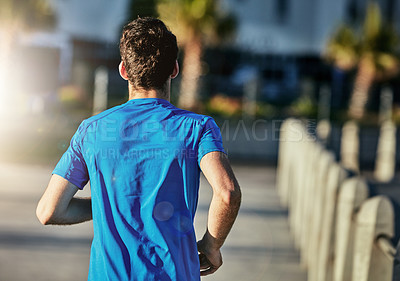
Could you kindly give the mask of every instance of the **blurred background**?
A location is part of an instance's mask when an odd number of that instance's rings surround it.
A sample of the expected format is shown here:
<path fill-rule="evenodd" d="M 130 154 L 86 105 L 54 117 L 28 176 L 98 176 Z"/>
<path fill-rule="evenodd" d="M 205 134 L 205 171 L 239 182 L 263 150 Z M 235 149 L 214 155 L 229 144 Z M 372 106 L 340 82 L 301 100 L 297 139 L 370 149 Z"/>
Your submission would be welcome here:
<path fill-rule="evenodd" d="M 274 242 L 264 248 L 253 245 L 243 249 L 233 248 L 231 256 L 248 255 L 246 259 L 265 257 L 251 274 L 237 280 L 286 280 L 285 274 L 292 274 L 300 280 L 306 276 L 298 264 L 298 254 L 292 247 L 286 224 L 287 211 L 274 201 L 275 169 L 277 163 L 281 124 L 286 118 L 293 117 L 303 120 L 311 137 L 320 140 L 346 168 L 377 183 L 383 182 L 392 188 L 398 181 L 396 172 L 400 159 L 396 140 L 391 151 L 391 174 L 382 180 L 375 174 L 378 146 L 382 125 L 389 121 L 395 129 L 400 121 L 400 2 L 395 0 L 301 0 L 114 0 L 0 0 L 0 214 L 0 280 L 23 280 L 34 275 L 37 280 L 84 280 L 87 269 L 91 230 L 90 226 L 77 226 L 66 234 L 66 227 L 43 231 L 34 218 L 35 205 L 46 185 L 52 169 L 68 146 L 70 139 L 82 120 L 113 106 L 123 103 L 128 99 L 127 84 L 118 75 L 120 33 L 124 24 L 139 16 L 152 16 L 161 18 L 178 37 L 181 74 L 173 81 L 171 102 L 180 107 L 214 117 L 221 129 L 224 145 L 235 168 L 249 187 L 249 203 L 260 207 L 241 211 L 259 230 L 254 230 L 261 242 L 274 236 Z M 342 139 L 344 126 L 350 121 L 355 124 L 356 140 L 350 140 L 350 148 L 346 148 Z M 275 277 L 267 277 L 263 265 L 271 263 L 271 253 L 281 257 Z M 65 251 L 68 260 L 59 268 L 56 260 Z M 24 269 L 15 265 L 24 258 L 33 260 Z M 347 161 L 345 156 L 353 152 L 354 142 L 357 150 Z M 257 201 L 263 192 L 269 199 Z M 244 234 L 233 241 L 240 241 L 250 234 Z M 399 137 L 396 130 L 392 131 L 394 140 Z M 270 224 L 279 223 L 278 230 Z M 243 229 L 254 226 L 243 224 Z M 74 270 L 78 260 L 80 268 Z M 50 271 L 50 275 L 41 274 Z"/>
<path fill-rule="evenodd" d="M 2 0 L 0 14 L 0 50 L 1 66 L 0 70 L 1 142 L 1 158 L 11 161 L 19 160 L 48 163 L 61 155 L 69 141 L 71 134 L 83 119 L 127 100 L 127 85 L 119 76 L 117 67 L 120 61 L 118 46 L 120 32 L 123 25 L 137 16 L 157 16 L 164 20 L 179 38 L 181 74 L 173 83 L 172 102 L 182 107 L 213 116 L 222 129 L 227 148 L 232 157 L 255 159 L 274 164 L 277 156 L 277 141 L 279 122 L 289 116 L 303 117 L 317 121 L 326 119 L 339 126 L 349 119 L 356 119 L 362 126 L 362 134 L 376 135 L 373 128 L 378 126 L 383 118 L 390 118 L 395 122 L 400 121 L 398 59 L 400 22 L 397 17 L 400 7 L 395 0 L 366 1 L 356 0 L 344 0 L 339 2 L 306 0 L 301 2 L 288 0 L 160 1 L 131 0 L 80 2 L 71 0 L 13 1 Z M 361 156 L 361 165 L 370 168 L 374 165 L 372 149 L 366 149 Z M 242 145 L 236 145 L 242 139 L 255 145 L 242 150 Z M 338 138 L 333 137 L 332 146 L 338 151 Z M 259 139 L 266 141 L 268 145 L 260 144 Z"/>

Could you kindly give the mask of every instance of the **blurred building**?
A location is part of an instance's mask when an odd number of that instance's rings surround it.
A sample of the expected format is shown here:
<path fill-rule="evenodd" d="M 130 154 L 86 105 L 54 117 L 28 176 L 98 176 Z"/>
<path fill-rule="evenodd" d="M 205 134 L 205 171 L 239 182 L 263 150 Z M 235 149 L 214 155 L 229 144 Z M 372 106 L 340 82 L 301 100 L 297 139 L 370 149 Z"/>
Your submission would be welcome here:
<path fill-rule="evenodd" d="M 258 76 L 259 86 L 259 98 L 268 102 L 285 105 L 297 98 L 302 90 L 302 80 L 307 79 L 314 79 L 317 83 L 313 84 L 311 91 L 317 93 L 320 85 L 331 78 L 329 70 L 321 61 L 320 56 L 327 39 L 336 25 L 346 18 L 346 0 L 331 1 L 327 0 L 304 0 L 300 1 L 286 0 L 225 0 L 225 4 L 236 16 L 239 23 L 234 48 L 241 54 L 237 69 L 233 69 L 232 78 L 233 86 L 225 91 L 231 93 L 238 89 L 242 92 L 246 85 L 246 77 Z"/>
<path fill-rule="evenodd" d="M 106 0 L 87 0 L 83 1 L 79 0 L 50 0 L 52 3 L 57 15 L 58 26 L 57 29 L 61 32 L 67 34 L 71 37 L 89 41 L 110 42 L 114 42 L 118 40 L 120 31 L 123 24 L 126 19 L 126 10 L 129 0 L 116 0 L 112 1 Z"/>
<path fill-rule="evenodd" d="M 236 43 L 239 48 L 253 52 L 257 52 L 267 54 L 320 54 L 328 37 L 332 32 L 334 28 L 344 20 L 353 23 L 359 23 L 363 21 L 368 0 L 339 0 L 335 1 L 325 0 L 304 0 L 300 1 L 290 0 L 225 0 L 226 5 L 234 12 L 238 19 L 239 25 Z M 377 0 L 381 8 L 383 15 L 386 19 L 394 21 L 395 25 L 400 28 L 400 5 L 396 5 L 396 0 Z"/>
<path fill-rule="evenodd" d="M 320 85 L 331 79 L 330 68 L 324 65 L 320 58 L 325 42 L 337 25 L 343 21 L 362 22 L 368 0 L 301 0 L 222 0 L 223 6 L 234 13 L 238 21 L 237 36 L 233 43 L 227 48 L 206 51 L 209 65 L 209 75 L 203 84 L 205 93 L 225 92 L 232 96 L 242 95 L 247 81 L 257 76 L 260 82 L 259 88 L 262 98 L 269 102 L 282 103 L 289 102 L 298 96 L 307 79 L 315 79 L 313 90 L 317 94 Z M 103 64 L 113 71 L 110 76 L 112 81 L 111 85 L 121 86 L 116 71 L 119 58 L 118 49 L 118 39 L 122 25 L 126 20 L 126 10 L 130 0 L 117 0 L 113 1 L 101 0 L 51 0 L 58 22 L 54 31 L 50 33 L 38 33 L 24 37 L 24 45 L 56 49 L 59 62 L 57 71 L 60 84 L 76 84 L 86 91 L 88 96 L 92 91 L 94 70 Z M 386 18 L 393 21 L 400 27 L 400 17 L 396 17 L 400 7 L 394 0 L 378 0 Z"/>
<path fill-rule="evenodd" d="M 94 76 L 95 71 L 100 65 L 112 70 L 109 76 L 110 81 L 109 86 L 113 87 L 116 83 L 118 89 L 125 85 L 118 79 L 117 70 L 119 61 L 118 42 L 120 30 L 126 18 L 126 0 L 109 1 L 103 0 L 89 0 L 85 1 L 73 0 L 49 0 L 52 5 L 56 19 L 56 25 L 50 30 L 45 31 L 41 30 L 22 34 L 18 38 L 18 46 L 14 52 L 18 65 L 21 65 L 26 77 L 24 85 L 17 90 L 24 95 L 37 97 L 44 103 L 53 103 L 57 92 L 59 92 L 60 87 L 68 86 L 69 91 L 73 90 L 70 96 L 79 95 L 82 101 L 86 101 L 90 104 L 91 96 L 93 92 Z M 67 85 L 73 85 L 72 89 Z"/>
<path fill-rule="evenodd" d="M 238 34 L 236 44 L 242 49 L 265 54 L 284 54 L 288 55 L 311 54 L 319 54 L 323 47 L 325 41 L 335 25 L 345 18 L 345 12 L 346 0 L 328 1 L 330 0 L 304 0 L 300 1 L 286 0 L 227 0 L 230 8 L 238 18 L 239 22 Z"/>
<path fill-rule="evenodd" d="M 348 97 L 349 85 L 342 73 L 332 73 L 331 68 L 321 60 L 321 54 L 328 39 L 339 24 L 345 21 L 357 25 L 361 25 L 364 19 L 368 0 L 304 0 L 300 1 L 290 0 L 224 0 L 225 6 L 233 12 L 238 20 L 238 26 L 236 39 L 233 45 L 234 54 L 226 54 L 229 58 L 221 59 L 221 52 L 216 55 L 217 59 L 231 64 L 232 73 L 223 68 L 233 79 L 224 83 L 219 75 L 214 84 L 223 85 L 215 91 L 224 91 L 234 95 L 238 95 L 235 91 L 243 92 L 245 80 L 249 80 L 257 73 L 260 83 L 260 98 L 272 103 L 281 104 L 287 103 L 298 97 L 299 93 L 311 90 L 311 95 L 317 97 L 320 87 L 324 84 L 329 84 L 333 76 L 341 76 L 340 96 L 334 97 L 333 105 L 341 106 Z M 396 0 L 377 0 L 386 19 L 393 22 L 396 27 L 400 30 L 400 5 L 396 5 Z M 216 68 L 216 73 L 221 74 L 221 69 Z"/>

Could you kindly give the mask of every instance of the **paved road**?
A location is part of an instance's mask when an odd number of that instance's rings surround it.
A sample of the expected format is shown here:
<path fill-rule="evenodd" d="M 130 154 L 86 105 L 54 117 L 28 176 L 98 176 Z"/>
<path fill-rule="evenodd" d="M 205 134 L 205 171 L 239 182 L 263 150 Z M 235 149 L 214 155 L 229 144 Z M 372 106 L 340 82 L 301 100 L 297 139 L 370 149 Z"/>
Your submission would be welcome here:
<path fill-rule="evenodd" d="M 41 226 L 35 216 L 36 204 L 48 181 L 52 167 L 28 165 L 0 163 L 0 281 L 50 280 L 55 281 L 86 280 L 88 268 L 90 244 L 92 235 L 92 224 L 88 223 L 67 227 Z M 224 263 L 223 267 L 213 275 L 202 279 L 204 280 L 277 281 L 306 281 L 306 274 L 299 266 L 299 255 L 293 248 L 292 240 L 288 230 L 287 213 L 280 207 L 278 198 L 274 188 L 275 176 L 274 168 L 263 166 L 245 166 L 235 165 L 234 169 L 242 187 L 243 203 L 238 219 L 223 249 Z M 202 178 L 198 211 L 195 223 L 197 233 L 200 237 L 205 229 L 207 207 L 211 197 L 211 190 L 206 181 Z M 88 191 L 83 191 L 81 195 L 87 195 Z"/>

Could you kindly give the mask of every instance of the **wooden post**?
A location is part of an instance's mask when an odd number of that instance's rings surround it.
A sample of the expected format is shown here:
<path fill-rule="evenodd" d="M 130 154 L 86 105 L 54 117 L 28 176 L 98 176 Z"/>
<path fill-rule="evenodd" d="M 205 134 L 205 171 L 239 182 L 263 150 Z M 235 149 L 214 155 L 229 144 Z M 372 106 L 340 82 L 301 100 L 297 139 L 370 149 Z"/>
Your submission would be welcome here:
<path fill-rule="evenodd" d="M 289 209 L 292 208 L 293 201 L 295 197 L 295 188 L 298 184 L 297 179 L 298 175 L 297 171 L 297 167 L 299 159 L 297 151 L 299 143 L 301 142 L 304 137 L 304 125 L 298 120 L 292 119 L 285 128 L 286 132 L 284 141 L 282 138 L 282 142 L 285 142 L 284 146 L 286 151 L 284 156 L 287 160 L 286 162 L 288 166 L 284 168 L 288 171 L 287 179 L 280 178 L 282 184 L 281 187 L 281 193 L 284 201 Z"/>
<path fill-rule="evenodd" d="M 301 244 L 302 234 L 301 229 L 304 222 L 302 217 L 303 213 L 304 205 L 304 200 L 307 195 L 306 192 L 307 170 L 310 160 L 309 156 L 311 147 L 316 144 L 309 142 L 308 134 L 304 125 L 301 127 L 302 135 L 304 136 L 301 141 L 297 143 L 297 147 L 295 151 L 297 160 L 294 167 L 295 167 L 296 175 L 295 179 L 296 199 L 295 204 L 292 209 L 293 226 L 294 242 L 296 248 L 300 250 Z"/>
<path fill-rule="evenodd" d="M 260 83 L 260 79 L 258 74 L 255 74 L 244 86 L 243 107 L 243 118 L 246 119 L 251 120 L 255 119 L 256 115 L 257 105 L 257 96 L 259 91 Z"/>
<path fill-rule="evenodd" d="M 389 120 L 392 120 L 392 116 L 393 96 L 393 92 L 391 88 L 387 87 L 384 87 L 382 91 L 380 97 L 379 119 L 379 122 L 382 123 Z"/>
<path fill-rule="evenodd" d="M 396 126 L 392 121 L 388 120 L 383 122 L 381 126 L 379 139 L 376 158 L 376 162 L 374 174 L 375 178 L 379 181 L 384 182 L 388 182 L 392 180 L 394 176 L 395 172 L 396 158 Z"/>
<path fill-rule="evenodd" d="M 341 162 L 344 168 L 351 170 L 358 173 L 359 171 L 359 129 L 357 124 L 353 121 L 349 121 L 344 124 L 342 131 L 341 146 Z"/>
<path fill-rule="evenodd" d="M 329 168 L 328 178 L 327 178 L 325 198 L 323 208 L 323 217 L 321 227 L 321 235 L 319 249 L 317 271 L 317 280 L 331 281 L 333 278 L 334 245 L 335 237 L 336 219 L 337 205 L 337 201 L 339 189 L 342 183 L 348 175 L 348 174 L 339 164 L 335 163 Z"/>
<path fill-rule="evenodd" d="M 290 133 L 289 140 L 292 146 L 290 158 L 291 158 L 291 175 L 290 179 L 289 210 L 289 223 L 290 227 L 296 241 L 296 215 L 297 217 L 296 210 L 298 202 L 299 191 L 299 187 L 301 184 L 301 176 L 298 165 L 301 159 L 299 151 L 302 147 L 302 144 L 304 136 L 304 125 L 299 122 L 294 122 L 289 131 Z"/>
<path fill-rule="evenodd" d="M 324 207 L 325 201 L 326 185 L 328 177 L 327 178 L 329 168 L 334 162 L 334 157 L 332 153 L 325 151 L 323 151 L 319 160 L 319 164 L 320 168 L 316 171 L 317 175 L 317 183 L 314 194 L 308 194 L 312 196 L 313 208 L 312 210 L 313 214 L 311 221 L 310 231 L 310 241 L 307 254 L 309 262 L 308 263 L 308 281 L 317 281 L 317 271 L 318 261 L 319 245 L 321 234 L 321 229 L 323 217 L 322 214 Z"/>
<path fill-rule="evenodd" d="M 94 97 L 93 102 L 93 115 L 97 114 L 107 109 L 108 91 L 108 72 L 107 68 L 103 67 L 100 67 L 96 69 L 95 74 Z"/>
<path fill-rule="evenodd" d="M 290 168 L 292 160 L 291 157 L 291 150 L 294 144 L 291 138 L 291 134 L 290 130 L 295 122 L 299 122 L 300 121 L 291 118 L 284 121 L 280 127 L 279 142 L 278 160 L 277 175 L 277 187 L 279 195 L 280 195 L 281 203 L 284 207 L 288 207 L 288 201 L 289 183 L 291 175 L 291 171 Z"/>
<path fill-rule="evenodd" d="M 394 234 L 394 213 L 392 205 L 388 198 L 384 196 L 376 196 L 364 202 L 361 207 L 359 214 L 357 216 L 357 220 L 355 238 L 354 259 L 353 260 L 354 267 L 352 281 L 391 281 L 393 268 L 393 256 L 386 252 L 388 249 L 382 249 L 381 245 L 385 245 L 384 240 L 389 240 Z"/>
<path fill-rule="evenodd" d="M 317 125 L 317 135 L 322 144 L 326 145 L 330 136 L 331 132 L 331 125 L 329 121 L 330 120 L 324 119 L 320 121 L 319 121 Z"/>
<path fill-rule="evenodd" d="M 291 161 L 290 188 L 289 205 L 289 223 L 294 239 L 295 245 L 297 248 L 301 248 L 302 240 L 302 235 L 304 207 L 305 202 L 304 201 L 307 195 L 306 192 L 306 185 L 309 180 L 307 176 L 307 167 L 310 163 L 310 152 L 316 144 L 310 137 L 306 129 L 304 124 L 300 122 L 292 123 L 292 130 L 289 131 L 294 134 L 290 137 L 293 141 L 290 155 Z M 311 174 L 314 175 L 314 170 Z"/>
<path fill-rule="evenodd" d="M 79 60 L 73 64 L 72 69 L 72 83 L 77 86 L 80 90 L 80 94 L 81 94 L 80 100 L 84 102 L 88 105 L 91 105 L 92 101 L 93 85 L 93 70 L 91 66 L 87 63 Z"/>
<path fill-rule="evenodd" d="M 328 120 L 330 119 L 331 99 L 331 88 L 327 85 L 323 85 L 320 89 L 319 94 L 318 113 L 318 120 Z"/>
<path fill-rule="evenodd" d="M 312 220 L 314 216 L 314 206 L 315 204 L 313 195 L 318 187 L 318 175 L 320 167 L 320 162 L 319 160 L 323 152 L 322 146 L 314 142 L 309 143 L 310 148 L 309 149 L 310 153 L 308 157 L 309 159 L 307 167 L 308 167 L 307 177 L 307 181 L 305 186 L 304 197 L 304 201 L 302 215 L 301 240 L 301 253 L 301 263 L 303 267 L 307 267 L 308 261 L 308 249 L 310 241 L 311 225 Z"/>
<path fill-rule="evenodd" d="M 340 188 L 338 200 L 336 225 L 335 236 L 335 243 L 334 248 L 335 255 L 333 273 L 333 281 L 351 281 L 352 276 L 353 254 L 354 241 L 355 223 L 353 220 L 355 214 L 361 205 L 366 199 L 368 196 L 368 188 L 365 180 L 358 177 L 354 177 L 344 181 Z"/>

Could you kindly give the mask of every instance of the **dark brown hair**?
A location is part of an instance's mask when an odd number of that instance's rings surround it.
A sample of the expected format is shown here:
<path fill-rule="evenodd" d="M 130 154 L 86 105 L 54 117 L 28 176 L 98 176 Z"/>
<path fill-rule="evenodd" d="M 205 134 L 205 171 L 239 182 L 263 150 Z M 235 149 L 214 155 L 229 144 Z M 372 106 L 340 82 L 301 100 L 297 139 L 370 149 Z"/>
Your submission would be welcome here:
<path fill-rule="evenodd" d="M 178 52 L 177 41 L 175 35 L 171 33 L 162 21 L 154 18 L 145 17 L 136 19 L 129 23 L 124 27 L 120 41 L 120 50 L 121 58 L 125 65 L 127 72 L 129 82 L 137 89 L 156 89 L 163 90 L 165 84 L 168 78 L 172 74 L 174 67 Z"/>

